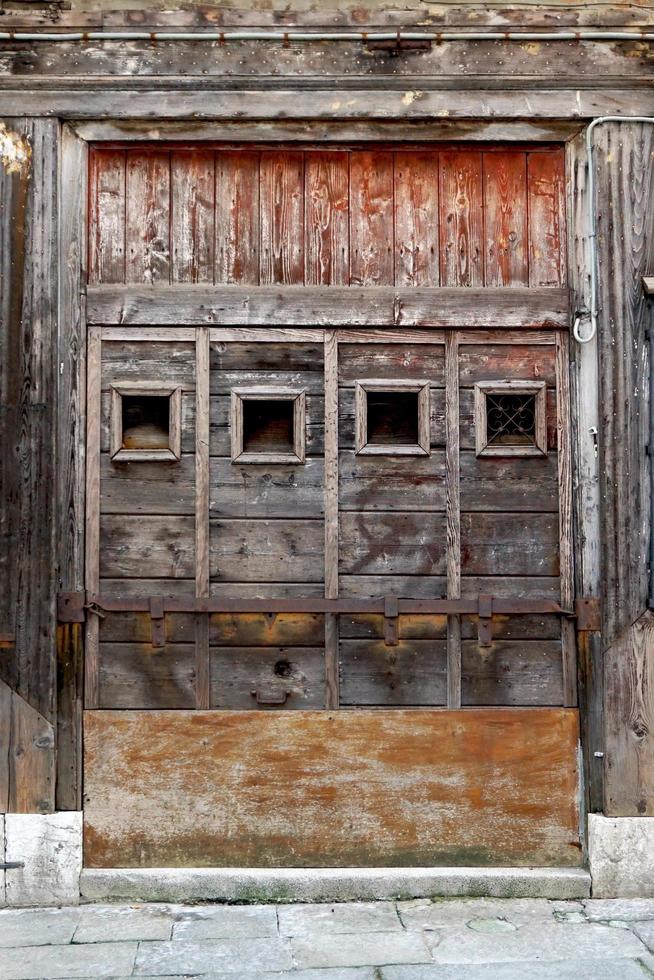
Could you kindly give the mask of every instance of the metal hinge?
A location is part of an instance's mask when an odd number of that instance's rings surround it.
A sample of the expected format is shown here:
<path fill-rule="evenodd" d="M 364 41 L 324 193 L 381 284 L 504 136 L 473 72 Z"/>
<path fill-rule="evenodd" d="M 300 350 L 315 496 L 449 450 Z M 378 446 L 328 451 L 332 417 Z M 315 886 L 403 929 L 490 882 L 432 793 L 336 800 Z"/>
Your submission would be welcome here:
<path fill-rule="evenodd" d="M 601 606 L 599 598 L 577 598 L 575 601 L 575 614 L 577 631 L 582 632 L 597 632 L 601 631 L 602 624 L 601 613 Z"/>

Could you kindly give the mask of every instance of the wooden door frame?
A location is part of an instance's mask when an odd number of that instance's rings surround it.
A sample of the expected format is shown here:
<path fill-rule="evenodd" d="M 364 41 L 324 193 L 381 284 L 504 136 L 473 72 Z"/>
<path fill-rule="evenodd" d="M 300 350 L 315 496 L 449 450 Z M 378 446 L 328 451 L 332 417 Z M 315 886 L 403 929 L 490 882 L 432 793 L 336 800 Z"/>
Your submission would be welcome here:
<path fill-rule="evenodd" d="M 149 121 L 132 122 L 129 127 L 106 117 L 99 122 L 62 124 L 60 134 L 59 239 L 60 249 L 59 298 L 58 446 L 61 460 L 71 461 L 57 483 L 58 520 L 72 530 L 72 547 L 60 558 L 59 589 L 74 591 L 84 588 L 85 553 L 89 546 L 85 531 L 86 509 L 85 462 L 87 452 L 86 381 L 88 362 L 86 301 L 87 297 L 87 167 L 89 142 L 108 143 L 126 139 L 146 141 L 154 135 Z M 57 742 L 57 808 L 80 809 L 82 797 L 81 779 L 83 650 L 80 627 L 68 631 L 65 648 L 61 650 Z M 589 535 L 588 510 L 580 508 L 579 492 L 575 500 L 577 521 L 572 531 L 572 477 L 578 487 L 588 460 L 588 442 L 580 421 L 565 445 L 559 478 L 570 519 L 562 531 L 561 552 L 565 569 L 562 578 L 565 598 L 573 594 L 573 555 Z M 493 124 L 492 139 L 510 142 L 568 140 L 568 169 L 579 150 L 579 120 L 545 125 L 519 119 Z M 175 139 L 224 139 L 262 141 L 257 122 L 246 121 L 236 124 L 188 123 L 180 135 L 179 122 L 157 125 L 158 140 L 175 131 Z M 447 136 L 441 124 L 426 124 L 419 136 L 414 124 L 395 119 L 384 128 L 384 139 L 393 142 L 452 139 L 470 139 L 471 122 L 467 119 L 464 125 L 447 128 Z M 576 361 L 574 412 L 579 413 L 582 400 L 584 420 L 597 409 L 588 395 L 588 380 L 593 374 L 592 356 Z M 355 138 L 379 141 L 379 129 L 373 120 L 330 122 L 328 129 Z M 291 121 L 266 124 L 266 140 L 282 143 L 302 137 L 306 142 L 306 127 Z M 557 350 L 557 382 L 567 394 L 569 370 L 567 337 Z M 573 242 L 577 230 L 578 210 L 568 201 L 568 241 Z M 576 703 L 576 677 L 570 668 L 566 677 L 566 703 Z M 334 331 L 324 330 L 327 357 L 333 362 L 338 340 Z M 568 248 L 571 283 L 579 290 L 582 276 L 571 260 L 575 253 Z M 118 320 L 104 328 L 117 338 L 129 332 Z M 598 712 L 596 690 L 583 704 L 585 714 Z M 487 120 L 478 120 L 477 138 L 490 139 Z M 326 547 L 332 553 L 338 542 L 332 529 L 326 532 Z M 334 629 L 329 660 L 335 661 L 336 633 Z M 459 693 L 453 688 L 447 700 L 455 707 Z M 587 782 L 592 756 L 587 750 L 585 766 Z M 241 338 L 248 334 L 247 327 L 233 328 Z M 577 579 L 587 595 L 586 579 Z M 597 785 L 597 765 L 595 761 L 593 785 Z M 326 596 L 335 586 L 326 584 Z M 275 334 L 288 336 L 282 327 Z M 328 482 L 331 468 L 325 463 Z"/>

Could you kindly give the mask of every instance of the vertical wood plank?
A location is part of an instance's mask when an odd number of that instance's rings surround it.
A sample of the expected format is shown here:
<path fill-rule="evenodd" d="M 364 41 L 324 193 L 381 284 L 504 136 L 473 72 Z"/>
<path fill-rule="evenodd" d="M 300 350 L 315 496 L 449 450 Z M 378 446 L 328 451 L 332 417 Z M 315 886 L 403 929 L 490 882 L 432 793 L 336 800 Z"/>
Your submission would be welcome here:
<path fill-rule="evenodd" d="M 324 344 L 325 429 L 324 461 L 325 473 L 324 505 L 325 517 L 325 598 L 330 599 L 338 598 L 338 557 L 339 543 L 338 504 L 339 495 L 338 444 L 338 343 L 336 330 L 326 330 Z M 326 707 L 333 710 L 339 706 L 339 647 L 338 616 L 334 614 L 325 614 L 325 653 Z"/>
<path fill-rule="evenodd" d="M 85 574 L 86 590 L 91 593 L 98 593 L 100 566 L 99 546 L 100 526 L 100 442 L 101 420 L 101 327 L 92 327 L 88 329 L 87 350 L 87 363 L 86 470 L 85 564 Z M 85 707 L 91 709 L 99 707 L 99 622 L 97 616 L 92 614 L 87 617 L 85 636 L 85 666 L 84 693 Z"/>
<path fill-rule="evenodd" d="M 0 814 L 7 813 L 9 805 L 10 777 L 11 717 L 11 705 L 12 693 L 10 687 L 0 679 Z M 0 898 L 3 894 L 0 890 Z"/>
<path fill-rule="evenodd" d="M 54 728 L 44 717 L 14 691 L 11 696 L 11 740 L 9 762 L 10 777 L 8 811 L 14 813 L 49 813 L 54 811 L 55 787 L 55 751 Z"/>
<path fill-rule="evenodd" d="M 557 432 L 559 515 L 559 545 L 561 604 L 564 609 L 572 609 L 574 601 L 574 564 L 572 526 L 572 472 L 570 420 L 569 365 L 568 337 L 558 332 L 556 341 Z M 564 706 L 577 706 L 576 640 L 574 622 L 562 617 L 562 654 Z"/>
<path fill-rule="evenodd" d="M 196 563 L 196 596 L 208 598 L 210 591 L 209 536 L 210 483 L 209 468 L 210 406 L 210 327 L 199 327 L 196 334 L 196 418 L 195 465 L 196 509 L 195 523 Z M 196 708 L 210 708 L 211 685 L 210 674 L 209 635 L 209 616 L 197 614 L 196 619 Z"/>
<path fill-rule="evenodd" d="M 488 152 L 483 155 L 485 236 L 485 268 L 484 281 L 486 286 L 515 286 L 528 284 L 528 248 L 526 154 L 512 151 L 504 152 Z"/>
<path fill-rule="evenodd" d="M 59 362 L 57 403 L 58 419 L 57 447 L 58 451 L 57 493 L 58 585 L 62 591 L 76 591 L 84 588 L 85 443 L 84 436 L 86 407 L 84 366 L 86 339 L 83 302 L 83 288 L 85 284 L 86 230 L 87 144 L 65 125 L 61 135 L 60 214 L 60 276 L 58 332 L 58 358 Z M 60 810 L 81 810 L 83 673 L 82 631 L 79 624 L 63 624 L 57 627 L 57 754 L 56 807 Z"/>
<path fill-rule="evenodd" d="M 142 150 L 127 151 L 126 184 L 126 279 L 128 283 L 166 284 L 170 282 L 170 153 L 166 151 L 146 152 Z"/>
<path fill-rule="evenodd" d="M 353 151 L 350 160 L 350 284 L 363 286 L 394 285 L 393 239 L 393 153 L 381 151 Z"/>
<path fill-rule="evenodd" d="M 448 151 L 440 154 L 439 216 L 441 260 L 440 281 L 442 286 L 470 287 L 483 285 L 483 227 L 482 204 L 482 157 L 479 151 Z"/>
<path fill-rule="evenodd" d="M 438 152 L 434 151 L 426 152 L 399 151 L 394 154 L 395 260 L 395 286 L 438 286 L 440 281 L 439 258 L 438 186 L 439 182 Z"/>
<path fill-rule="evenodd" d="M 571 376 L 572 429 L 574 477 L 575 557 L 576 590 L 579 595 L 598 598 L 601 594 L 601 567 L 602 533 L 600 506 L 600 464 L 598 446 L 591 434 L 600 430 L 598 343 L 596 339 L 586 345 L 575 345 Z M 604 804 L 604 765 L 602 757 L 605 746 L 602 646 L 600 633 L 578 633 L 580 717 L 584 758 L 586 803 L 591 812 L 601 811 Z M 566 190 L 569 220 L 568 233 L 569 281 L 574 290 L 574 309 L 583 309 L 589 306 L 588 284 L 589 246 L 587 219 L 587 169 L 585 134 L 581 134 L 566 145 Z"/>
<path fill-rule="evenodd" d="M 529 235 L 529 285 L 533 287 L 557 287 L 566 285 L 565 199 L 564 194 L 565 159 L 563 150 L 528 152 L 527 159 L 528 219 Z"/>
<path fill-rule="evenodd" d="M 213 282 L 214 254 L 214 201 L 215 181 L 213 152 L 195 149 L 191 152 L 175 150 L 171 156 L 171 209 L 172 281 L 186 283 Z"/>
<path fill-rule="evenodd" d="M 451 330 L 446 335 L 445 355 L 446 441 L 446 508 L 447 530 L 447 598 L 455 599 L 461 597 L 461 544 L 460 511 L 459 406 L 458 334 Z M 450 615 L 448 619 L 447 636 L 447 708 L 460 708 L 461 702 L 461 616 Z"/>
<path fill-rule="evenodd" d="M 125 283 L 125 271 L 126 231 L 125 225 L 126 209 L 126 151 L 117 149 L 103 149 L 93 148 L 89 155 L 89 281 L 95 283 Z M 75 184 L 66 189 L 72 196 L 76 189 Z"/>
<path fill-rule="evenodd" d="M 261 154 L 260 171 L 261 272 L 260 277 L 261 284 L 303 284 L 304 278 L 303 245 L 304 237 L 303 222 L 304 172 L 303 153 L 299 151 L 266 151 Z"/>
<path fill-rule="evenodd" d="M 216 154 L 215 221 L 215 282 L 222 284 L 259 284 L 260 229 L 259 213 L 260 207 L 259 196 L 260 190 L 259 153 L 255 151 L 238 152 L 222 151 Z"/>
<path fill-rule="evenodd" d="M 345 152 L 312 152 L 305 154 L 305 241 L 304 245 L 305 261 L 305 285 L 349 285 L 349 154 Z"/>

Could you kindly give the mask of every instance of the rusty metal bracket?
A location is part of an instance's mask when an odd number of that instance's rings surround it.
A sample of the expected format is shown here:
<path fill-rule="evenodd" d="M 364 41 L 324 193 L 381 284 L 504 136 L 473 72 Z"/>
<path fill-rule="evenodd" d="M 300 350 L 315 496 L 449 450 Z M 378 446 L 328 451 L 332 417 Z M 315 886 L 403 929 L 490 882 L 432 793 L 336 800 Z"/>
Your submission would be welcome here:
<path fill-rule="evenodd" d="M 484 648 L 492 646 L 492 630 L 493 598 L 491 595 L 483 594 L 479 594 L 478 599 L 478 646 Z"/>
<path fill-rule="evenodd" d="M 601 604 L 599 598 L 582 598 L 575 599 L 575 614 L 577 631 L 584 632 L 590 632 L 601 631 L 602 624 L 601 615 Z"/>
<path fill-rule="evenodd" d="M 151 622 L 151 645 L 158 648 L 165 646 L 166 639 L 165 634 L 165 613 L 163 597 L 159 596 L 150 596 L 149 611 Z"/>
<path fill-rule="evenodd" d="M 83 623 L 86 619 L 86 596 L 84 592 L 60 592 L 57 597 L 57 618 L 59 623 Z"/>
<path fill-rule="evenodd" d="M 257 704 L 267 706 L 277 706 L 285 704 L 289 691 L 281 689 L 257 690 L 251 691 L 252 696 L 256 698 Z"/>
<path fill-rule="evenodd" d="M 403 53 L 411 52 L 430 51 L 432 46 L 432 40 L 428 38 L 420 39 L 413 38 L 409 39 L 402 37 L 401 32 L 399 30 L 395 38 L 379 40 L 364 38 L 364 43 L 369 51 L 386 53 L 394 57 L 396 57 Z"/>
<path fill-rule="evenodd" d="M 384 642 L 386 646 L 397 646 L 399 643 L 399 632 L 398 628 L 399 606 L 398 598 L 394 596 L 387 596 L 384 601 Z"/>

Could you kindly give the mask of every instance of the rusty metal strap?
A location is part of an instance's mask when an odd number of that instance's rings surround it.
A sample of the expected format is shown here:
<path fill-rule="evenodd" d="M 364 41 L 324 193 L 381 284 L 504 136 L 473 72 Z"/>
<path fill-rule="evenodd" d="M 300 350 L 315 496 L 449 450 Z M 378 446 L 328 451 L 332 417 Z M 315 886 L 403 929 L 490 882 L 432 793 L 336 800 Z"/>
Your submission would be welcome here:
<path fill-rule="evenodd" d="M 479 596 L 455 599 L 408 599 L 389 597 L 352 599 L 296 598 L 210 598 L 187 596 L 121 596 L 78 592 L 60 594 L 58 606 L 59 622 L 84 622 L 87 609 L 99 615 L 116 612 L 153 613 L 155 619 L 170 613 L 206 614 L 255 613 L 270 614 L 289 613 L 378 614 L 392 620 L 404 614 L 423 615 L 468 615 L 489 618 L 494 615 L 528 615 L 549 614 L 575 618 L 575 611 L 563 609 L 555 600 L 540 598 L 503 598 L 491 596 Z"/>

